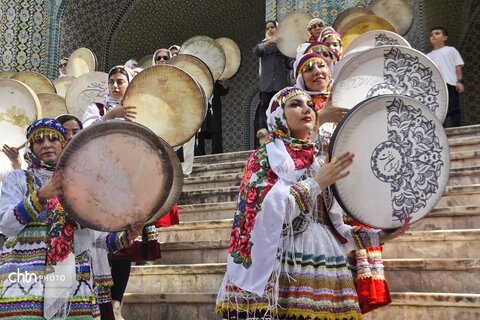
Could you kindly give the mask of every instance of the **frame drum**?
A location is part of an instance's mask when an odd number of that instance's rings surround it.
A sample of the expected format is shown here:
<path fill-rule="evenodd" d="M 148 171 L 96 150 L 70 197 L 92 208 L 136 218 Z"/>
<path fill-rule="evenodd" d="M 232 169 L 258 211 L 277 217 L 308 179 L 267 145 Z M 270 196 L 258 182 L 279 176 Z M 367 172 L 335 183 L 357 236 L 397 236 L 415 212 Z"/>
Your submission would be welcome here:
<path fill-rule="evenodd" d="M 97 60 L 96 56 L 90 49 L 86 48 L 77 48 L 70 56 L 66 68 L 66 75 L 71 76 L 78 77 L 90 72 L 97 71 Z"/>
<path fill-rule="evenodd" d="M 400 46 L 380 46 L 359 53 L 350 60 L 339 72 L 333 84 L 331 97 L 333 105 L 348 108 L 352 108 L 357 104 L 368 98 L 384 94 L 393 94 L 410 96 L 428 107 L 443 122 L 446 116 L 448 105 L 448 95 L 446 83 L 436 65 L 424 54 L 412 48 Z"/>
<path fill-rule="evenodd" d="M 418 221 L 433 209 L 443 195 L 448 182 L 450 162 L 447 137 L 441 122 L 426 106 L 412 98 L 398 95 L 382 95 L 363 101 L 349 111 L 336 128 L 330 142 L 329 151 L 332 157 L 339 156 L 348 151 L 355 153 L 355 159 L 349 168 L 350 174 L 333 185 L 333 191 L 336 199 L 345 211 L 361 223 L 375 228 L 390 229 L 400 227 L 408 216 L 412 216 L 412 222 Z"/>
<path fill-rule="evenodd" d="M 194 37 L 187 39 L 181 46 L 178 54 L 189 54 L 195 56 L 203 61 L 209 68 L 213 76 L 215 81 L 218 80 L 224 71 L 225 67 L 226 61 L 225 53 L 222 47 L 218 42 L 211 38 L 207 36 L 194 36 Z"/>
<path fill-rule="evenodd" d="M 172 146 L 180 146 L 192 138 L 201 126 L 206 114 L 205 96 L 200 85 L 190 74 L 178 67 L 171 65 L 165 64 L 150 67 L 135 76 L 129 85 L 124 96 L 123 105 L 136 107 L 137 114 L 135 122 L 144 125 Z"/>
<path fill-rule="evenodd" d="M 179 191 L 172 189 L 174 176 L 179 175 L 173 171 L 178 170 L 178 166 L 174 166 L 167 150 L 171 148 L 167 143 L 145 127 L 135 123 L 119 120 L 112 120 L 104 123 L 96 123 L 82 130 L 76 134 L 63 151 L 57 164 L 57 169 L 62 169 L 64 177 L 63 192 L 59 199 L 65 209 L 74 216 L 76 220 L 86 227 L 102 231 L 116 231 L 125 229 L 135 223 L 147 221 L 158 213 L 169 197 L 170 193 Z"/>
<path fill-rule="evenodd" d="M 26 140 L 26 129 L 33 121 L 42 117 L 40 101 L 35 93 L 30 87 L 19 81 L 11 79 L 0 79 L 0 146 L 6 144 L 10 146 L 21 146 Z M 3 158 L 7 159 L 4 155 L 0 155 Z"/>
<path fill-rule="evenodd" d="M 66 100 L 68 112 L 81 120 L 87 107 L 93 103 L 104 103 L 106 97 L 108 93 L 108 74 L 103 72 L 93 71 L 76 78 L 72 82 L 69 87 L 66 94 Z"/>
<path fill-rule="evenodd" d="M 241 62 L 241 52 L 237 44 L 231 39 L 224 37 L 216 39 L 216 40 L 222 47 L 225 53 L 226 61 L 225 69 L 220 78 L 224 78 L 229 79 L 234 76 L 237 72 L 240 66 Z"/>

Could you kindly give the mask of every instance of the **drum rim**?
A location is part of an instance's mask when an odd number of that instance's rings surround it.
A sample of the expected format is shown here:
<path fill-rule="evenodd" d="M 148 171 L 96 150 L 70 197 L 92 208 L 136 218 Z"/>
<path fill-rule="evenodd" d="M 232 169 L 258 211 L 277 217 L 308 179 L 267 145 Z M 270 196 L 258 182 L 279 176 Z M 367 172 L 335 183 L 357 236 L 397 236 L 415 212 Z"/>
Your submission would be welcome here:
<path fill-rule="evenodd" d="M 418 50 L 411 47 L 402 46 L 396 45 L 387 45 L 385 46 L 374 47 L 364 51 L 360 52 L 350 59 L 342 68 L 338 73 L 334 82 L 331 90 L 332 94 L 331 93 L 332 102 L 334 98 L 336 85 L 338 84 L 339 80 L 347 68 L 351 65 L 358 64 L 356 61 L 358 59 L 372 51 L 389 50 L 393 48 L 398 48 L 402 50 L 411 51 L 409 54 L 414 53 L 418 56 L 420 56 L 430 63 L 430 67 L 435 68 L 442 79 L 444 79 L 435 63 L 425 54 Z M 437 88 L 440 92 L 440 86 L 442 87 L 445 99 L 445 104 L 447 107 L 442 118 L 443 119 L 438 118 L 443 122 L 447 115 L 449 99 L 447 85 L 445 81 L 440 82 L 442 83 L 434 83 L 439 87 Z"/>
<path fill-rule="evenodd" d="M 108 121 L 95 123 L 78 132 L 65 147 L 62 151 L 57 162 L 55 170 L 63 169 L 67 167 L 70 159 L 80 148 L 85 141 L 88 142 L 111 132 L 128 132 L 133 133 L 142 140 L 163 153 L 166 153 L 166 146 L 170 146 L 164 140 L 160 138 L 152 131 L 146 127 L 140 124 L 121 120 L 110 120 Z M 124 229 L 114 230 L 110 230 L 106 228 L 97 226 L 85 219 L 73 208 L 63 193 L 58 198 L 64 209 L 69 213 L 83 226 L 100 231 L 106 231 L 110 232 L 124 230 Z M 174 168 L 170 160 L 164 169 L 170 173 L 165 175 L 167 178 L 165 183 L 170 191 L 167 195 L 159 194 L 159 199 L 155 205 L 150 211 L 148 221 L 159 211 L 167 200 L 173 186 Z M 126 230 L 130 226 L 124 226 Z"/>
<path fill-rule="evenodd" d="M 363 108 L 368 107 L 367 102 L 380 99 L 389 99 L 400 98 L 412 101 L 416 104 L 420 105 L 432 115 L 432 119 L 439 128 L 443 128 L 442 122 L 438 118 L 428 107 L 411 97 L 403 95 L 388 94 L 371 97 L 360 102 L 347 112 L 338 123 L 332 135 L 328 148 L 328 154 L 333 157 L 335 143 L 344 126 L 354 114 Z M 354 215 L 342 199 L 336 183 L 332 183 L 331 188 L 335 199 L 346 214 L 352 217 L 359 222 L 370 227 L 379 229 L 390 230 L 398 229 L 395 226 L 390 228 L 371 224 L 372 223 L 367 223 Z M 449 173 L 450 169 L 450 155 L 448 143 L 445 147 L 446 149 L 446 161 L 444 170 Z M 439 186 L 438 191 L 442 190 L 441 194 L 443 194 L 448 184 L 448 177 L 444 182 L 444 186 Z M 445 130 L 439 132 L 445 139 L 447 142 L 447 136 Z M 424 217 L 425 215 L 416 220 L 412 221 L 412 223 L 418 221 Z"/>
<path fill-rule="evenodd" d="M 161 207 L 150 219 L 145 222 L 146 225 L 152 224 L 160 218 L 166 215 L 178 201 L 181 195 L 183 187 L 184 181 L 184 177 L 182 167 L 179 159 L 174 150 L 168 144 L 163 138 L 157 137 L 162 141 L 169 147 L 165 149 L 170 158 L 173 170 L 172 181 L 172 185 L 168 196 L 164 203 Z"/>

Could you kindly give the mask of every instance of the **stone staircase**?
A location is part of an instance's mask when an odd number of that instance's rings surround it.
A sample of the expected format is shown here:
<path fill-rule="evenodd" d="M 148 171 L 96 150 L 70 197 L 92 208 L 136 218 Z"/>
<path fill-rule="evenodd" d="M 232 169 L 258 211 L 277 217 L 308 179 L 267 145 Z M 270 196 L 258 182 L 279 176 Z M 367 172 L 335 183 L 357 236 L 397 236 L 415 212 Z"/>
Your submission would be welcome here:
<path fill-rule="evenodd" d="M 364 315 L 365 320 L 434 319 L 480 319 L 480 125 L 475 126 L 447 129 L 451 154 L 451 171 L 447 190 L 435 209 L 419 222 L 404 236 L 386 244 L 384 250 L 386 277 L 392 294 L 393 304 Z M 125 319 L 179 320 L 190 319 L 219 319 L 214 313 L 215 297 L 225 271 L 226 253 L 242 170 L 251 151 L 215 155 L 195 157 L 193 173 L 186 179 L 179 205 L 181 225 L 159 229 L 158 235 L 162 250 L 162 259 L 151 265 L 133 267 L 124 300 L 123 312 Z"/>

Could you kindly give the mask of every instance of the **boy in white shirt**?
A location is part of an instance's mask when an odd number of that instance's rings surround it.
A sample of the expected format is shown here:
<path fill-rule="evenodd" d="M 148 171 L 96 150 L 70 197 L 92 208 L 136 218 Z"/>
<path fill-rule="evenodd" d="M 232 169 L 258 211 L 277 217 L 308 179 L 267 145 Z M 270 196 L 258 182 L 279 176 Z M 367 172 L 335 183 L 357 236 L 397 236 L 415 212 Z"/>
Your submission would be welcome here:
<path fill-rule="evenodd" d="M 447 84 L 449 96 L 449 101 L 447 118 L 450 118 L 451 126 L 456 127 L 462 125 L 462 114 L 460 104 L 459 94 L 464 92 L 463 74 L 462 69 L 464 62 L 460 54 L 456 48 L 444 45 L 448 38 L 448 33 L 446 29 L 442 27 L 435 27 L 431 29 L 430 41 L 434 49 L 426 55 L 432 59 L 439 69 Z"/>

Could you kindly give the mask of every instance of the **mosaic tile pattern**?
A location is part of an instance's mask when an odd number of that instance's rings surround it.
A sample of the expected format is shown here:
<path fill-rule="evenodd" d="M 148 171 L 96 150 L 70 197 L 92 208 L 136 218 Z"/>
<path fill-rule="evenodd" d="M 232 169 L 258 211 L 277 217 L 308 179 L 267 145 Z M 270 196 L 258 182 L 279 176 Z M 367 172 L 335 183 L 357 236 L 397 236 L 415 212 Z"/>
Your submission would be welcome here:
<path fill-rule="evenodd" d="M 61 15 L 60 26 L 59 57 L 68 56 L 76 49 L 80 47 L 85 47 L 90 49 L 96 54 L 99 65 L 99 70 L 103 70 L 106 68 L 103 63 L 104 59 L 105 46 L 110 32 L 110 27 L 117 16 L 119 10 L 127 0 L 117 0 L 113 1 L 103 0 L 96 1 L 86 0 L 71 0 L 66 3 Z"/>
<path fill-rule="evenodd" d="M 29 70 L 44 73 L 46 69 L 45 61 L 47 42 L 47 37 L 49 9 L 48 0 L 27 0 L 23 1 L 7 0 L 2 0 L 0 3 L 0 70 L 4 71 L 8 70 L 21 71 Z"/>

